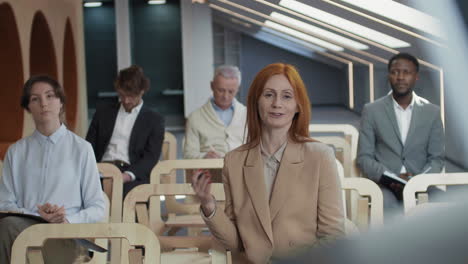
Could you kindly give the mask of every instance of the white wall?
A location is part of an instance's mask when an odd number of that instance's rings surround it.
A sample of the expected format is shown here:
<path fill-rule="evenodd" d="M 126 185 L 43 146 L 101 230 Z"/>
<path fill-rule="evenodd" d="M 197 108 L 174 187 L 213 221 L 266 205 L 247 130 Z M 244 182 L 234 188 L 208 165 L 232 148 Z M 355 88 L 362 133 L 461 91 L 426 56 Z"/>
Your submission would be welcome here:
<path fill-rule="evenodd" d="M 208 5 L 194 4 L 185 0 L 181 2 L 182 37 L 183 57 L 184 113 L 186 117 L 194 110 L 204 104 L 211 95 L 210 82 L 212 79 L 214 70 L 213 40 L 211 10 Z"/>

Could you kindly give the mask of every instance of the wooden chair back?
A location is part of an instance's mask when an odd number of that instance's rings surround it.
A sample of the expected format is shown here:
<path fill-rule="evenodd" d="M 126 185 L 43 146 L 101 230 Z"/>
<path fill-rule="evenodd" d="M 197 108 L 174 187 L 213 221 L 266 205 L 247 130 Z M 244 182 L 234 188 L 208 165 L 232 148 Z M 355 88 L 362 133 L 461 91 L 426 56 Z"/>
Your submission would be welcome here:
<path fill-rule="evenodd" d="M 351 148 L 349 142 L 344 139 L 346 138 L 335 136 L 317 136 L 313 138 L 323 143 L 331 146 L 334 148 L 335 154 L 336 159 L 340 161 L 343 167 L 344 171 L 344 177 L 352 177 L 352 161 Z"/>
<path fill-rule="evenodd" d="M 170 175 L 173 170 L 182 169 L 186 170 L 189 169 L 222 169 L 224 164 L 223 159 L 184 159 L 182 160 L 168 160 L 160 161 L 151 172 L 150 183 L 155 184 L 163 183 L 162 182 L 167 175 Z M 175 183 L 175 179 L 171 179 L 171 183 Z"/>
<path fill-rule="evenodd" d="M 132 223 L 110 223 L 106 224 L 40 224 L 34 225 L 24 230 L 16 239 L 12 247 L 11 264 L 27 264 L 26 254 L 28 247 L 41 247 L 45 240 L 50 239 L 96 238 L 112 239 L 125 239 L 133 246 L 139 246 L 144 247 L 145 251 L 144 263 L 160 263 L 160 245 L 158 240 L 154 233 L 149 230 L 143 225 Z"/>
<path fill-rule="evenodd" d="M 210 236 L 167 236 L 163 235 L 171 228 L 190 227 L 206 227 L 205 223 L 199 214 L 187 218 L 183 218 L 179 221 L 178 216 L 174 216 L 166 220 L 162 220 L 161 196 L 167 197 L 177 195 L 194 196 L 195 194 L 190 184 L 144 184 L 136 187 L 129 192 L 124 200 L 123 217 L 124 222 L 132 223 L 137 222 L 146 226 L 159 237 L 162 250 L 165 251 L 162 258 L 168 263 L 172 263 L 179 257 L 183 259 L 182 255 L 172 256 L 175 250 L 183 249 L 187 253 L 187 249 L 191 249 L 192 255 L 189 254 L 192 258 L 197 258 L 197 252 L 209 253 L 209 250 L 216 247 L 216 241 Z M 218 183 L 212 183 L 211 187 L 211 191 L 216 200 L 220 202 L 225 200 L 223 185 Z M 211 263 L 227 263 L 228 255 L 224 252 L 211 252 Z M 208 255 L 204 254 L 205 259 Z M 126 250 L 121 252 L 125 254 Z"/>
<path fill-rule="evenodd" d="M 429 198 L 427 193 L 428 187 L 433 186 L 443 186 L 464 185 L 468 185 L 468 175 L 467 171 L 462 173 L 440 173 L 419 175 L 415 176 L 409 180 L 405 187 L 403 191 L 403 198 L 405 214 L 406 214 L 410 211 L 415 209 L 421 205 L 428 203 Z M 436 202 L 431 204 L 430 206 L 423 206 L 427 208 L 431 206 L 437 206 Z"/>
<path fill-rule="evenodd" d="M 342 182 L 342 190 L 353 190 L 357 192 L 360 196 L 357 202 L 357 217 L 353 220 L 359 229 L 359 230 L 364 231 L 370 228 L 378 227 L 383 225 L 383 195 L 380 189 L 377 184 L 370 180 L 365 178 L 344 178 Z"/>
<path fill-rule="evenodd" d="M 123 222 L 127 222 L 132 223 L 137 222 L 146 225 L 157 235 L 162 235 L 167 229 L 169 227 L 162 218 L 162 214 L 160 198 L 162 196 L 172 196 L 179 195 L 194 196 L 195 194 L 190 184 L 144 184 L 136 187 L 129 192 L 124 200 L 123 213 Z M 211 183 L 211 191 L 217 201 L 224 201 L 225 199 L 223 185 L 218 183 Z M 180 225 L 185 226 L 201 227 L 205 226 L 204 222 L 198 214 L 195 222 L 180 223 Z"/>
<path fill-rule="evenodd" d="M 123 185 L 123 181 L 120 170 L 114 165 L 109 163 L 98 163 L 98 169 L 101 175 L 103 186 L 104 191 L 107 195 L 110 200 L 110 222 L 115 223 L 121 222 L 122 216 Z"/>
<path fill-rule="evenodd" d="M 224 164 L 224 159 L 188 159 L 186 160 L 170 160 L 160 161 L 151 173 L 150 183 L 154 184 L 158 184 L 162 183 L 166 184 L 171 183 L 176 183 L 175 174 L 176 170 L 207 169 L 222 169 Z M 191 201 L 186 201 L 186 203 L 178 202 L 173 195 L 169 197 L 166 197 L 166 209 L 169 214 L 198 214 L 198 204 Z"/>
<path fill-rule="evenodd" d="M 29 264 L 44 264 L 41 248 L 34 248 L 30 247 L 27 251 L 27 259 L 29 260 Z M 90 261 L 85 263 L 92 264 L 107 264 L 107 254 L 103 254 L 99 253 L 100 254 L 94 254 Z M 110 201 L 107 195 L 103 191 L 103 196 L 105 203 L 105 209 L 104 218 L 102 223 L 108 223 L 110 218 Z M 95 239 L 94 243 L 103 248 L 108 249 L 108 239 Z"/>
<path fill-rule="evenodd" d="M 118 223 L 122 222 L 122 215 L 123 193 L 123 181 L 120 170 L 114 165 L 109 163 L 98 163 L 98 169 L 101 175 L 103 187 L 104 191 L 110 200 L 110 215 L 109 222 L 114 223 Z M 113 263 L 118 263 L 120 256 L 120 240 L 111 240 L 111 256 L 110 258 Z"/>
<path fill-rule="evenodd" d="M 177 158 L 177 142 L 176 138 L 173 134 L 169 132 L 165 132 L 164 137 L 161 155 L 163 161 L 164 160 L 176 160 Z"/>
<path fill-rule="evenodd" d="M 351 168 L 350 173 L 348 177 L 359 177 L 359 171 L 356 165 L 357 149 L 359 133 L 357 129 L 353 126 L 348 124 L 309 124 L 309 134 L 316 133 L 339 133 L 344 135 L 344 140 L 348 143 L 350 147 L 351 159 Z M 347 173 L 348 167 L 344 163 L 345 169 L 345 176 Z M 318 136 L 317 140 L 321 141 Z"/>
<path fill-rule="evenodd" d="M 335 159 L 336 164 L 340 181 L 341 182 L 343 182 L 344 178 L 344 170 L 343 166 L 339 160 L 337 159 Z M 347 198 L 346 200 L 344 197 L 346 197 L 346 191 L 344 190 L 342 190 L 343 202 L 343 208 L 347 208 L 346 203 Z M 347 217 L 347 210 L 345 210 L 344 213 L 345 213 L 345 217 Z"/>

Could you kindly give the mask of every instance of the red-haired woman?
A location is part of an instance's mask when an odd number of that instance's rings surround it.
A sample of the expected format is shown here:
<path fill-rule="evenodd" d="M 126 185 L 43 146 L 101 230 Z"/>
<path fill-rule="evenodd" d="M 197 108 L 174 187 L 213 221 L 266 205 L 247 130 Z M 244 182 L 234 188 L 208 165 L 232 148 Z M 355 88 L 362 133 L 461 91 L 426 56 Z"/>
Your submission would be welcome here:
<path fill-rule="evenodd" d="M 200 172 L 194 174 L 192 178 L 193 187 L 201 203 L 202 214 L 211 232 L 225 248 L 232 251 L 236 263 L 267 263 L 272 257 L 285 255 L 295 249 L 322 244 L 323 242 L 344 234 L 344 217 L 339 179 L 332 149 L 310 138 L 308 128 L 310 117 L 310 103 L 305 86 L 298 72 L 291 64 L 276 63 L 267 66 L 259 72 L 250 87 L 247 100 L 247 116 L 248 134 L 247 143 L 226 155 L 223 172 L 223 181 L 225 188 L 226 204 L 224 212 L 217 209 L 214 199 L 210 192 L 210 174 L 205 174 L 198 179 Z"/>

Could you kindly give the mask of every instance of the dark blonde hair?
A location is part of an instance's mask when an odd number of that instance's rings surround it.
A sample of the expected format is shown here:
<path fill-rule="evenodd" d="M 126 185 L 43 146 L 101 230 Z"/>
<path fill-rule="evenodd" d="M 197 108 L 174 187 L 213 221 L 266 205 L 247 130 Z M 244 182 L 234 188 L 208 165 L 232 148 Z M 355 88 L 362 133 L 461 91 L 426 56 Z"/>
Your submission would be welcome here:
<path fill-rule="evenodd" d="M 121 70 L 120 70 L 116 80 L 115 79 L 114 85 L 116 90 L 120 90 L 132 95 L 139 95 L 143 91 L 145 92 L 149 90 L 150 86 L 150 82 L 148 78 L 144 74 L 143 69 L 137 65 L 133 65 L 129 67 Z"/>
<path fill-rule="evenodd" d="M 287 78 L 293 89 L 298 108 L 298 111 L 293 118 L 292 124 L 288 132 L 290 139 L 297 143 L 315 141 L 309 137 L 309 123 L 311 115 L 310 101 L 304 83 L 295 67 L 289 64 L 281 63 L 275 63 L 267 66 L 260 71 L 256 76 L 249 89 L 247 99 L 247 120 L 248 134 L 246 144 L 246 148 L 252 148 L 258 145 L 260 142 L 262 131 L 262 121 L 259 112 L 259 100 L 267 81 L 274 75 L 283 75 Z"/>

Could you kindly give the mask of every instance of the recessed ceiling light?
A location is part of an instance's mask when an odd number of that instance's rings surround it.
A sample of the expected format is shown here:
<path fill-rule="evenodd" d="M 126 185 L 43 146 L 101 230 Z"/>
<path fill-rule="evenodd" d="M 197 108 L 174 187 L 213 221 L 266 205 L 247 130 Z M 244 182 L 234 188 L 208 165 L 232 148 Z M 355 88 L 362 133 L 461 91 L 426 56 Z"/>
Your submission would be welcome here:
<path fill-rule="evenodd" d="M 85 2 L 84 5 L 84 7 L 98 7 L 102 6 L 102 2 Z"/>
<path fill-rule="evenodd" d="M 150 0 L 149 2 L 148 0 L 148 4 L 153 5 L 157 5 L 166 4 L 166 0 Z"/>
<path fill-rule="evenodd" d="M 340 0 L 342 1 L 361 8 L 408 26 L 434 35 L 439 37 L 443 37 L 443 32 L 439 20 L 425 13 L 410 7 L 391 0 Z"/>
<path fill-rule="evenodd" d="M 279 24 L 272 21 L 267 20 L 264 24 L 274 29 L 286 34 L 293 35 L 293 36 L 325 48 L 330 50 L 339 51 L 343 51 L 344 49 L 343 48 L 339 46 L 317 38 L 311 36 L 296 30 L 290 28 Z"/>
<path fill-rule="evenodd" d="M 260 32 L 265 32 L 265 33 L 279 37 L 297 44 L 312 50 L 322 52 L 326 52 L 326 49 L 323 48 L 305 41 L 301 39 L 282 33 L 282 32 L 265 27 L 262 27 Z"/>
<path fill-rule="evenodd" d="M 366 38 L 370 40 L 392 48 L 400 48 L 407 47 L 411 46 L 410 43 L 400 40 L 391 36 L 375 30 L 369 28 L 335 15 L 325 12 L 321 10 L 295 0 L 281 0 L 279 4 L 280 5 L 302 14 L 321 21 L 333 26 L 344 30 L 359 36 Z"/>
<path fill-rule="evenodd" d="M 272 17 L 293 25 L 300 28 L 311 32 L 321 37 L 332 40 L 347 46 L 357 49 L 363 50 L 369 48 L 368 46 L 337 34 L 312 25 L 290 17 L 276 12 L 272 12 L 270 16 Z"/>

